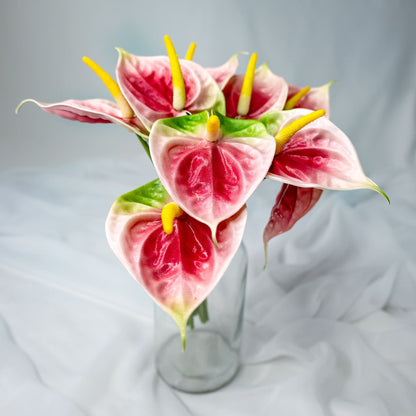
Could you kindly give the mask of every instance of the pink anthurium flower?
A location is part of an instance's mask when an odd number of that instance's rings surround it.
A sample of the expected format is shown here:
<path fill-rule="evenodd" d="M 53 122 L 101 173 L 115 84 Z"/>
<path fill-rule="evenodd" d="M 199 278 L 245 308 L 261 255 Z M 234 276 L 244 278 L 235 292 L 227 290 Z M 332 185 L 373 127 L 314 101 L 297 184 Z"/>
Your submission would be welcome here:
<path fill-rule="evenodd" d="M 222 90 L 230 79 L 235 73 L 237 69 L 238 65 L 238 54 L 235 54 L 224 64 L 218 67 L 206 68 L 206 69 L 214 79 L 217 83 Z"/>
<path fill-rule="evenodd" d="M 301 187 L 313 187 L 321 189 L 348 190 L 366 188 L 375 190 L 387 197 L 381 189 L 370 179 L 364 173 L 354 147 L 346 135 L 326 117 L 320 117 L 294 133 L 287 143 L 283 145 L 274 158 L 267 175 L 268 178 Z M 306 109 L 295 109 L 289 111 L 277 112 L 268 115 L 262 119 L 271 135 L 276 135 L 286 127 L 296 120 L 312 112 Z"/>
<path fill-rule="evenodd" d="M 263 237 L 266 259 L 267 262 L 267 243 L 274 237 L 290 230 L 295 224 L 299 220 L 310 211 L 317 202 L 321 196 L 323 191 L 315 188 L 305 188 L 287 184 L 283 184 L 280 192 L 276 200 L 271 212 L 270 218 L 264 230 Z M 289 90 L 287 99 L 284 109 L 289 109 L 301 107 L 312 110 L 324 109 L 327 117 L 329 118 L 329 86 L 333 83 L 329 83 L 324 86 L 312 89 L 309 87 L 301 88 L 297 86 L 289 84 Z M 284 114 L 289 118 L 289 113 Z M 280 125 L 283 120 L 279 120 Z"/>
<path fill-rule="evenodd" d="M 309 109 L 315 111 L 321 109 L 325 110 L 328 119 L 330 115 L 329 94 L 329 87 L 336 81 L 332 81 L 328 83 L 319 87 L 315 87 L 310 89 L 303 98 L 301 98 L 298 102 L 293 108 L 304 108 Z M 291 84 L 289 84 L 287 99 L 288 100 L 301 90 L 301 87 Z"/>
<path fill-rule="evenodd" d="M 138 117 L 124 118 L 117 104 L 108 100 L 102 99 L 76 100 L 67 100 L 55 103 L 44 103 L 31 99 L 27 99 L 20 103 L 16 111 L 18 111 L 23 104 L 30 102 L 34 103 L 48 113 L 58 115 L 66 119 L 89 123 L 112 123 L 120 125 L 137 134 L 148 136 L 148 131 Z"/>
<path fill-rule="evenodd" d="M 214 242 L 216 237 L 216 229 L 219 223 L 237 212 L 244 204 L 265 177 L 274 155 L 275 141 L 267 132 L 263 124 L 254 120 L 242 120 L 232 119 L 219 115 L 210 116 L 207 111 L 198 114 L 168 119 L 159 120 L 153 126 L 149 139 L 149 148 L 155 167 L 162 182 L 169 193 L 185 212 L 211 227 Z"/>
<path fill-rule="evenodd" d="M 119 48 L 119 59 L 116 71 L 118 82 L 124 95 L 135 112 L 141 119 L 146 127 L 150 130 L 153 123 L 159 119 L 169 118 L 212 109 L 221 113 L 225 113 L 225 104 L 223 95 L 220 88 L 208 71 L 201 66 L 190 60 L 179 60 L 183 78 L 185 101 L 183 108 L 175 109 L 174 104 L 174 91 L 175 87 L 172 75 L 170 61 L 167 56 L 145 57 L 135 56 Z"/>
<path fill-rule="evenodd" d="M 180 210 L 174 203 L 158 179 L 121 196 L 114 202 L 106 222 L 106 233 L 109 244 L 116 255 L 132 276 L 137 280 L 160 307 L 173 317 L 180 330 L 183 344 L 185 348 L 186 324 L 193 311 L 200 305 L 213 289 L 224 273 L 241 242 L 247 217 L 246 209 L 242 208 L 232 217 L 219 224 L 217 236 L 218 247 L 213 244 L 209 227 Z M 172 216 L 170 208 L 173 204 L 175 209 Z"/>
<path fill-rule="evenodd" d="M 267 257 L 267 244 L 274 237 L 290 230 L 296 223 L 300 219 L 312 209 L 321 196 L 323 191 L 321 189 L 311 188 L 304 188 L 284 183 L 273 206 L 269 220 L 264 230 L 263 239 L 266 255 Z"/>
<path fill-rule="evenodd" d="M 233 75 L 223 90 L 226 102 L 226 116 L 232 118 L 259 119 L 268 112 L 282 109 L 286 101 L 288 90 L 288 85 L 284 79 L 272 73 L 267 64 L 265 62 L 255 71 L 253 80 L 251 98 L 248 113 L 245 115 L 241 115 L 238 110 L 241 92 L 245 76 L 243 75 Z"/>

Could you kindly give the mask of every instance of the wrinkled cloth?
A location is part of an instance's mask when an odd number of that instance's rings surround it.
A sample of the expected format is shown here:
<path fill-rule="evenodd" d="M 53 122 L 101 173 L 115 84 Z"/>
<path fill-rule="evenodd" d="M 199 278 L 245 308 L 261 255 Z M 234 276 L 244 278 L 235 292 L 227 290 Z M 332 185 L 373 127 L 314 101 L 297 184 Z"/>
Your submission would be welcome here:
<path fill-rule="evenodd" d="M 416 258 L 416 168 L 411 166 L 373 177 L 393 201 L 390 207 L 381 196 L 369 190 L 338 192 L 325 191 L 317 206 L 290 231 L 270 241 L 267 268 L 263 270 L 262 232 L 280 184 L 265 180 L 248 203 L 249 217 L 244 239 L 249 253 L 249 272 L 243 333 L 242 368 L 232 383 L 218 391 L 202 395 L 180 393 L 167 386 L 156 374 L 153 359 L 153 303 L 123 268 L 107 245 L 104 230 L 105 217 L 116 197 L 155 178 L 150 162 L 143 153 L 133 162 L 99 159 L 80 160 L 61 167 L 11 170 L 0 175 L 0 414 L 5 416 L 48 415 L 78 416 L 149 415 L 250 415 L 413 416 L 416 408 Z"/>

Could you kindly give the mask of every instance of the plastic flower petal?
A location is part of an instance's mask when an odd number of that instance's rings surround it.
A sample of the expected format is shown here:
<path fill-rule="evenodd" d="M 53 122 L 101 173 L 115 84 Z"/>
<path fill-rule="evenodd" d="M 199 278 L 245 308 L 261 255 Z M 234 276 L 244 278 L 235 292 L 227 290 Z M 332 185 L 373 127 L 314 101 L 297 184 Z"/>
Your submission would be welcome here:
<path fill-rule="evenodd" d="M 375 190 L 387 197 L 375 183 L 364 174 L 361 165 L 354 147 L 346 135 L 326 117 L 321 117 L 296 132 L 275 156 L 269 170 L 268 178 L 301 187 L 314 187 L 322 189 L 347 190 L 366 188 Z M 288 111 L 268 115 L 261 120 L 266 124 L 270 134 L 274 134 L 288 125 L 301 117 L 312 112 L 302 108 Z"/>
<path fill-rule="evenodd" d="M 254 120 L 244 120 L 230 119 L 221 115 L 209 117 L 208 111 L 197 114 L 169 119 L 160 120 L 154 124 L 149 139 L 149 147 L 156 170 L 164 186 L 175 201 L 189 214 L 210 227 L 215 241 L 216 228 L 219 223 L 237 212 L 244 204 L 264 178 L 273 158 L 275 146 L 275 139 L 268 134 L 263 124 Z M 212 121 L 216 116 L 219 121 Z"/>
<path fill-rule="evenodd" d="M 235 54 L 224 64 L 218 67 L 206 68 L 206 69 L 215 80 L 221 89 L 223 89 L 230 79 L 235 73 L 237 69 L 238 65 L 238 54 Z"/>
<path fill-rule="evenodd" d="M 174 215 L 166 215 L 171 222 L 170 232 L 165 232 L 162 220 L 164 207 L 172 205 L 172 200 L 158 179 L 121 196 L 114 202 L 106 222 L 106 233 L 109 244 L 119 259 L 129 272 L 144 288 L 160 307 L 173 317 L 179 327 L 184 345 L 187 319 L 201 302 L 208 296 L 224 273 L 241 242 L 247 217 L 246 208 L 242 209 L 232 217 L 221 223 L 218 228 L 218 248 L 212 242 L 210 228 L 188 215 L 174 210 Z"/>
<path fill-rule="evenodd" d="M 311 88 L 309 92 L 293 107 L 296 108 L 304 108 L 309 109 L 315 111 L 320 109 L 324 109 L 328 118 L 329 118 L 330 114 L 329 93 L 329 87 L 336 81 L 332 81 L 328 83 L 319 87 Z M 289 84 L 287 99 L 288 100 L 294 96 L 298 92 L 303 88 L 292 84 Z"/>
<path fill-rule="evenodd" d="M 263 239 L 265 250 L 269 241 L 274 237 L 290 230 L 296 223 L 300 219 L 312 209 L 321 196 L 323 191 L 321 189 L 311 188 L 303 188 L 287 184 L 283 184 L 279 194 L 278 194 L 271 212 L 270 218 L 264 230 Z"/>
<path fill-rule="evenodd" d="M 48 113 L 58 115 L 66 119 L 89 123 L 114 123 L 120 125 L 137 134 L 141 134 L 148 135 L 148 131 L 138 117 L 128 118 L 123 118 L 120 110 L 116 103 L 102 99 L 76 100 L 67 100 L 55 103 L 44 103 L 31 99 L 27 99 L 20 103 L 16 111 L 19 111 L 20 107 L 26 103 L 30 102 L 34 103 Z"/>
<path fill-rule="evenodd" d="M 182 110 L 178 111 L 173 106 L 173 92 L 171 68 L 169 58 L 164 56 L 152 57 L 141 57 L 130 54 L 119 48 L 119 59 L 116 72 L 119 85 L 124 95 L 135 112 L 142 120 L 145 125 L 149 130 L 154 122 L 163 118 L 169 118 L 212 109 L 221 113 L 225 112 L 224 98 L 220 88 L 210 74 L 204 68 L 192 61 L 186 60 L 179 60 L 185 86 L 186 101 Z"/>
<path fill-rule="evenodd" d="M 241 118 L 252 119 L 259 119 L 268 112 L 282 109 L 286 101 L 288 89 L 288 85 L 284 79 L 272 73 L 267 64 L 265 63 L 257 69 L 255 73 L 249 112 Z M 237 110 L 242 86 L 244 79 L 244 75 L 236 75 L 232 77 L 223 90 L 226 101 L 226 115 L 231 118 L 240 117 Z"/>

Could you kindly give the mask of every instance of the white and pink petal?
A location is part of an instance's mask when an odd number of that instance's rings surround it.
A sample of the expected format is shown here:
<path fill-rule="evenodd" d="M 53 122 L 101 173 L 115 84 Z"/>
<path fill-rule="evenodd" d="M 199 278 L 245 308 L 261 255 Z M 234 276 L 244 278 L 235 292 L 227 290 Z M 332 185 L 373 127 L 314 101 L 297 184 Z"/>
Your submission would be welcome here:
<path fill-rule="evenodd" d="M 327 118 L 331 117 L 330 116 L 329 87 L 336 81 L 332 81 L 328 83 L 319 87 L 311 88 L 309 92 L 296 104 L 294 108 L 304 108 L 309 109 L 315 111 L 321 109 L 325 110 Z M 302 89 L 300 87 L 293 84 L 289 84 L 288 94 L 287 99 L 288 100 L 298 92 Z"/>
<path fill-rule="evenodd" d="M 16 111 L 20 109 L 22 105 L 31 102 L 37 105 L 46 112 L 57 115 L 66 119 L 89 123 L 112 123 L 120 125 L 137 134 L 148 135 L 148 131 L 138 117 L 128 118 L 123 118 L 117 104 L 108 100 L 102 99 L 75 100 L 71 99 L 55 103 L 44 103 L 31 99 L 27 99 L 20 103 Z"/>
<path fill-rule="evenodd" d="M 287 184 L 283 184 L 272 209 L 269 220 L 264 230 L 263 239 L 265 250 L 269 241 L 273 238 L 283 233 L 288 231 L 304 216 L 313 208 L 321 196 L 323 191 L 321 189 L 311 188 L 303 188 Z"/>
<path fill-rule="evenodd" d="M 259 120 L 266 112 L 275 111 L 283 109 L 287 96 L 288 90 L 288 86 L 286 82 L 283 78 L 273 74 L 266 63 L 265 63 L 256 70 L 253 85 L 249 113 L 242 118 Z M 226 102 L 226 115 L 231 118 L 240 117 L 237 111 L 238 103 L 244 78 L 244 75 L 236 75 L 232 77 L 223 90 Z"/>
<path fill-rule="evenodd" d="M 106 221 L 106 233 L 110 246 L 131 275 L 137 280 L 160 307 L 173 317 L 180 329 L 183 342 L 185 342 L 186 324 L 190 315 L 204 300 L 214 288 L 226 270 L 241 242 L 247 217 L 246 208 L 242 209 L 232 217 L 221 223 L 218 228 L 218 248 L 213 244 L 209 227 L 185 213 L 174 219 L 172 234 L 166 234 L 163 229 L 161 214 L 163 205 L 171 200 L 158 179 L 118 198 L 113 205 Z M 155 196 L 152 200 L 152 192 Z"/>
<path fill-rule="evenodd" d="M 217 83 L 222 90 L 230 79 L 235 73 L 237 69 L 238 65 L 238 54 L 235 54 L 224 64 L 218 67 L 206 68 L 209 73 L 214 79 Z"/>
<path fill-rule="evenodd" d="M 354 146 L 346 135 L 326 117 L 321 117 L 295 133 L 278 154 L 274 158 L 269 170 L 268 178 L 301 187 L 310 187 L 323 189 L 348 190 L 366 188 L 375 190 L 387 197 L 379 187 L 370 179 L 364 173 Z M 282 129 L 293 121 L 311 112 L 305 109 L 295 109 L 286 112 L 285 120 L 278 129 Z"/>
<path fill-rule="evenodd" d="M 185 87 L 186 102 L 183 110 L 178 111 L 173 108 L 173 92 L 171 71 L 169 59 L 165 56 L 143 57 L 133 55 L 119 48 L 119 59 L 116 71 L 117 78 L 121 91 L 135 112 L 142 120 L 145 125 L 149 130 L 154 122 L 160 119 L 169 118 L 212 109 L 219 112 L 225 113 L 225 104 L 223 95 L 218 85 L 206 69 L 191 60 L 180 60 Z"/>
<path fill-rule="evenodd" d="M 210 227 L 215 242 L 217 224 L 238 212 L 264 178 L 273 158 L 275 146 L 275 139 L 268 134 L 262 123 L 254 120 L 235 120 L 219 115 L 221 128 L 221 136 L 217 142 L 209 142 L 204 136 L 209 115 L 206 111 L 198 114 L 158 121 L 154 125 L 149 138 L 149 147 L 155 167 L 162 182 L 174 200 L 189 214 Z"/>

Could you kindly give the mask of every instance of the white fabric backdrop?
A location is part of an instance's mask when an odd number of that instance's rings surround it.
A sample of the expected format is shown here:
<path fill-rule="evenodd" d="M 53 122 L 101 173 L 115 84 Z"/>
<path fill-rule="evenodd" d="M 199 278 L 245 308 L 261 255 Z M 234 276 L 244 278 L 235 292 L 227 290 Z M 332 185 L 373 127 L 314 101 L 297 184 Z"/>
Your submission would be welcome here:
<path fill-rule="evenodd" d="M 0 414 L 5 416 L 82 415 L 226 415 L 355 416 L 414 415 L 416 407 L 416 193 L 415 110 L 416 64 L 414 22 L 416 9 L 414 1 L 343 1 L 211 2 L 209 6 L 193 8 L 194 2 L 152 4 L 127 1 L 115 13 L 112 2 L 52 2 L 7 1 L 1 4 L 1 41 L 8 59 L 2 61 L 2 123 L 0 197 Z M 245 235 L 250 260 L 241 372 L 227 388 L 205 395 L 189 395 L 171 390 L 155 374 L 152 358 L 152 303 L 114 257 L 105 241 L 104 220 L 115 197 L 154 179 L 153 169 L 133 136 L 114 126 L 89 126 L 62 121 L 27 106 L 17 118 L 11 112 L 19 100 L 31 96 L 46 101 L 106 95 L 99 83 L 92 83 L 90 73 L 74 65 L 85 53 L 111 69 L 116 60 L 107 50 L 118 44 L 137 54 L 163 54 L 161 38 L 166 32 L 184 49 L 194 39 L 198 45 L 196 59 L 207 66 L 219 65 L 237 50 L 257 51 L 277 73 L 299 84 L 320 85 L 332 79 L 341 80 L 331 88 L 332 119 L 348 133 L 358 150 L 365 170 L 388 194 L 393 202 L 389 207 L 382 197 L 371 191 L 325 192 L 315 209 L 289 232 L 270 243 L 268 269 L 262 273 L 263 258 L 261 234 L 279 185 L 266 180 L 249 202 L 249 220 Z"/>
<path fill-rule="evenodd" d="M 413 253 L 416 245 L 414 212 L 416 208 L 415 169 L 407 169 L 378 179 L 395 203 L 389 207 L 378 193 L 357 190 L 358 198 L 327 192 L 314 210 L 290 232 L 271 243 L 268 269 L 262 274 L 261 228 L 267 219 L 268 208 L 278 187 L 274 182 L 265 182 L 248 205 L 250 218 L 245 239 L 250 255 L 250 268 L 243 342 L 243 368 L 233 383 L 220 391 L 202 397 L 173 392 L 155 375 L 152 357 L 152 303 L 113 256 L 105 242 L 103 222 L 114 196 L 133 188 L 136 178 L 147 180 L 146 160 L 143 154 L 136 165 L 123 165 L 122 161 L 86 160 L 58 169 L 16 171 L 3 175 L 0 182 L 2 229 L 0 241 L 0 301 L 1 327 L 0 380 L 0 414 L 9 415 L 138 415 L 179 414 L 208 415 L 218 412 L 225 415 L 412 415 L 416 406 L 416 264 Z"/>

